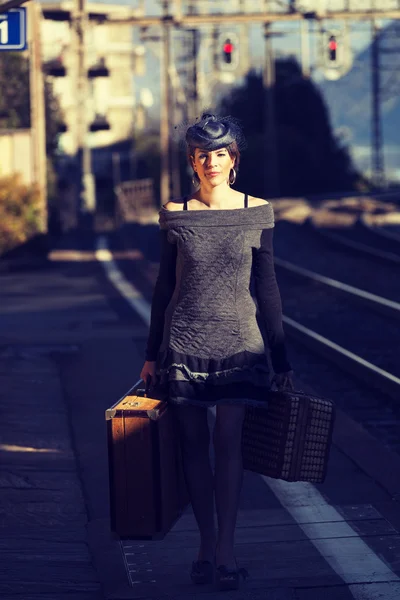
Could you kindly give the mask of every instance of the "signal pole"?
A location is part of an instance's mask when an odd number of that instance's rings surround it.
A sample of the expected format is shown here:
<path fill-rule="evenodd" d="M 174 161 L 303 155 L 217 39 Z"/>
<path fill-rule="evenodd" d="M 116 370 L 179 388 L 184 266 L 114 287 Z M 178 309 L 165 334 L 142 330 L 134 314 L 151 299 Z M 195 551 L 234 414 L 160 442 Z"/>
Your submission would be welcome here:
<path fill-rule="evenodd" d="M 201 43 L 200 32 L 197 28 L 192 30 L 193 40 L 193 110 L 194 118 L 198 117 L 199 103 L 199 67 L 200 63 L 199 58 L 199 52 Z"/>
<path fill-rule="evenodd" d="M 300 22 L 301 46 L 301 60 L 302 74 L 304 78 L 309 78 L 311 73 L 310 48 L 310 37 L 309 24 L 308 20 L 304 20 Z"/>
<path fill-rule="evenodd" d="M 42 61 L 41 34 L 41 6 L 34 0 L 32 0 L 28 5 L 29 54 L 29 69 L 30 105 L 31 135 L 33 149 L 34 171 L 34 177 L 35 181 L 39 187 L 40 199 L 40 231 L 43 233 L 47 232 L 48 222 L 47 195 L 47 172 L 46 139 L 44 88 Z"/>
<path fill-rule="evenodd" d="M 163 0 L 163 10 L 164 18 L 162 30 L 161 73 L 161 90 L 160 123 L 160 146 L 161 158 L 160 189 L 160 194 L 161 206 L 170 200 L 170 185 L 171 181 L 170 174 L 170 151 L 169 138 L 170 116 L 170 102 L 169 85 L 170 79 L 169 75 L 170 59 L 170 28 L 167 20 L 169 4 L 169 0 Z"/>
<path fill-rule="evenodd" d="M 265 60 L 263 74 L 264 104 L 264 141 L 265 145 L 264 194 L 274 198 L 279 196 L 278 162 L 277 149 L 276 121 L 275 106 L 275 66 L 270 28 L 271 23 L 264 23 L 265 51 Z"/>
<path fill-rule="evenodd" d="M 372 177 L 374 182 L 377 187 L 385 187 L 385 182 L 384 165 L 382 124 L 380 106 L 381 108 L 381 91 L 379 38 L 379 28 L 375 20 L 372 21 L 371 70 L 372 92 L 372 137 L 371 141 L 372 149 Z"/>
<path fill-rule="evenodd" d="M 88 17 L 86 7 L 86 0 L 74 0 L 72 25 L 73 35 L 73 42 L 75 47 L 76 103 L 76 148 L 80 173 L 80 211 L 85 214 L 93 216 L 96 208 L 95 188 L 91 165 L 91 151 L 88 142 L 88 112 L 87 108 L 88 94 L 88 72 L 86 54 L 86 34 L 88 23 Z"/>
<path fill-rule="evenodd" d="M 250 24 L 244 22 L 240 27 L 239 40 L 240 38 L 240 56 L 239 60 L 240 66 L 240 71 L 241 75 L 245 75 L 249 70 L 250 58 L 250 50 L 249 46 L 250 42 L 250 37 L 249 33 L 250 29 Z M 245 0 L 239 0 L 239 11 L 245 14 L 246 11 Z"/>
<path fill-rule="evenodd" d="M 169 92 L 168 96 L 170 125 L 168 142 L 169 150 L 170 184 L 170 197 L 178 198 L 181 194 L 180 175 L 180 164 L 179 145 L 170 134 L 172 126 L 177 123 L 179 116 L 179 105 L 182 105 L 180 96 L 182 95 L 182 90 L 178 87 L 180 83 L 179 78 L 175 64 L 171 56 L 170 57 L 168 72 L 169 76 Z M 171 44 L 170 46 L 170 53 L 171 51 Z"/>

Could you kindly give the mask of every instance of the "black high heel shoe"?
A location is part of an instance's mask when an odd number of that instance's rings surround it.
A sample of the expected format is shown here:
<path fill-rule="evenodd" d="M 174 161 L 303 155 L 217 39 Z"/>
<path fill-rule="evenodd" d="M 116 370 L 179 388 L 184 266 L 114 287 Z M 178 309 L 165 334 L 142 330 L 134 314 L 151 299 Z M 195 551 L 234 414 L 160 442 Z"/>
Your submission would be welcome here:
<path fill-rule="evenodd" d="M 242 576 L 245 581 L 249 576 L 248 571 L 244 568 L 238 568 L 235 560 L 236 565 L 236 569 L 229 570 L 225 565 L 221 565 L 216 568 L 216 583 L 218 591 L 238 590 L 240 586 L 240 577 Z"/>
<path fill-rule="evenodd" d="M 192 569 L 190 575 L 192 582 L 196 584 L 205 584 L 212 583 L 214 578 L 214 565 L 209 561 L 192 561 Z"/>

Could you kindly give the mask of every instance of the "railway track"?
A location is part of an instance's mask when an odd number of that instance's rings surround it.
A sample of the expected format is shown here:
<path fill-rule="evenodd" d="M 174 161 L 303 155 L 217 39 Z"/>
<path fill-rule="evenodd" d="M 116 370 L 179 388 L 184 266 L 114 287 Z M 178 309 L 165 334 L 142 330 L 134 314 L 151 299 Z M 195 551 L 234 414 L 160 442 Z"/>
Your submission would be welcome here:
<path fill-rule="evenodd" d="M 298 225 L 283 221 L 278 221 L 274 238 L 274 245 L 275 255 L 286 262 L 293 263 L 294 257 L 297 265 L 343 283 L 395 302 L 400 302 L 399 265 L 395 262 L 382 259 L 361 251 L 354 252 L 350 251 L 348 246 L 339 240 L 332 241 L 314 227 Z"/>
<path fill-rule="evenodd" d="M 365 229 L 366 229 L 373 235 L 391 240 L 396 243 L 397 247 L 396 252 L 398 252 L 398 248 L 400 248 L 400 225 L 382 227 L 384 226 L 374 226 L 370 224 L 368 220 L 367 215 L 363 214 L 360 219 L 360 222 Z"/>
<path fill-rule="evenodd" d="M 399 308 L 400 291 L 397 262 L 374 256 L 369 252 L 348 253 L 348 245 L 340 240 L 326 244 L 324 236 L 313 228 L 301 228 L 284 223 L 275 239 L 275 261 L 278 280 L 283 300 L 285 333 L 290 340 L 290 347 L 294 352 L 293 363 L 300 377 L 332 399 L 359 422 L 393 449 L 400 453 L 400 362 L 397 355 L 400 345 Z M 373 236 L 366 238 L 371 233 L 365 228 L 363 243 L 368 242 L 372 252 L 377 248 L 372 245 Z M 378 249 L 384 252 L 388 250 L 385 239 Z M 389 249 L 400 251 L 400 244 Z M 288 258 L 296 257 L 296 265 Z"/>
<path fill-rule="evenodd" d="M 367 294 L 362 290 L 334 281 L 281 260 L 277 256 L 276 261 L 277 276 L 283 300 L 285 330 L 288 337 L 301 343 L 318 356 L 323 357 L 358 380 L 386 398 L 384 403 L 388 407 L 400 408 L 400 367 L 397 350 L 400 346 L 400 304 L 392 302 L 388 305 L 386 299 Z"/>
<path fill-rule="evenodd" d="M 329 228 L 319 228 L 310 221 L 310 227 L 319 235 L 327 241 L 345 249 L 348 253 L 350 251 L 363 254 L 378 261 L 384 261 L 400 267 L 400 238 L 389 233 L 385 234 L 376 229 L 366 225 L 365 221 L 360 220 L 357 224 L 349 228 L 341 228 L 340 230 Z"/>

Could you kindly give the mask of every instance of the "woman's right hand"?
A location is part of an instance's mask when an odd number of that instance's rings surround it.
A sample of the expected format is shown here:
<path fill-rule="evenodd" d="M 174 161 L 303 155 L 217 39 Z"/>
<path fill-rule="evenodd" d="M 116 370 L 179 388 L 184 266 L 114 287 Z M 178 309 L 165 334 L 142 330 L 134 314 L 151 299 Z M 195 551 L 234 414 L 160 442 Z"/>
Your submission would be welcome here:
<path fill-rule="evenodd" d="M 151 378 L 150 383 L 150 385 L 155 385 L 156 381 L 156 361 L 145 361 L 145 362 L 141 371 L 140 376 L 143 381 L 144 381 L 146 385 L 149 377 Z"/>

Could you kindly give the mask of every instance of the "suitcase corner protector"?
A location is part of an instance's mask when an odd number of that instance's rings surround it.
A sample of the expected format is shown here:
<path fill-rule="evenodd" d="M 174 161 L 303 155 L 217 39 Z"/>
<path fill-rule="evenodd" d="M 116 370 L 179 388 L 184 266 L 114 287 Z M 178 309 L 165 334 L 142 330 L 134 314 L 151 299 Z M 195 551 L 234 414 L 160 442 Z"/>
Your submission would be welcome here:
<path fill-rule="evenodd" d="M 114 418 L 117 411 L 114 409 L 110 408 L 105 411 L 105 417 L 106 421 L 108 421 Z"/>

